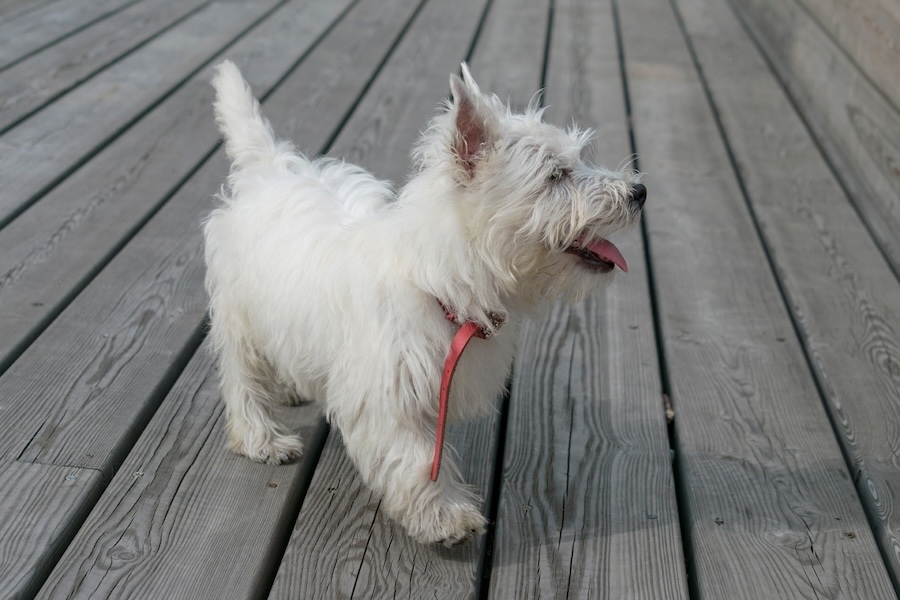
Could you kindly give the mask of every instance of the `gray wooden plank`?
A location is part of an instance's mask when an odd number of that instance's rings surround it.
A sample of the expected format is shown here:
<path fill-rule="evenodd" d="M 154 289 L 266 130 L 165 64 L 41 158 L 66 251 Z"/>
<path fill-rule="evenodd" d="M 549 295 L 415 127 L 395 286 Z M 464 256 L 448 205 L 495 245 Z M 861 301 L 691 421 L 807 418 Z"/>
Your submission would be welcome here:
<path fill-rule="evenodd" d="M 676 446 L 693 588 L 699 598 L 780 598 L 813 597 L 896 598 L 886 571 L 760 241 L 729 162 L 724 144 L 670 3 L 657 0 L 618 2 L 637 148 L 657 200 L 645 212 L 670 391 L 675 409 Z"/>
<path fill-rule="evenodd" d="M 8 131 L 0 139 L 0 151 L 5 156 L 0 165 L 0 179 L 6 182 L 0 193 L 0 227 L 69 171 L 73 169 L 179 84 L 275 6 L 278 0 L 245 3 L 234 0 L 218 0 L 82 85 L 69 92 L 52 104 Z"/>
<path fill-rule="evenodd" d="M 349 459 L 336 432 L 328 440 L 274 585 L 271 598 L 417 596 L 425 590 L 439 598 L 473 597 L 479 591 L 479 557 L 483 551 L 483 538 L 455 549 L 418 545 L 379 510 L 379 498 L 367 490 Z M 379 176 L 399 179 L 410 169 L 407 154 L 445 93 L 448 74 L 457 70 L 478 25 L 484 2 L 433 3 L 426 5 L 341 133 L 330 153 L 365 165 Z M 539 84 L 546 12 L 524 9 L 502 37 L 481 37 L 471 64 L 482 88 L 514 96 L 518 102 L 526 102 Z M 455 448 L 465 480 L 486 497 L 496 441 L 496 419 L 486 419 L 478 422 L 450 427 L 448 443 Z M 491 6 L 483 31 L 502 31 L 503 19 L 513 13 L 510 2 L 499 2 Z M 523 32 L 537 33 L 524 46 L 512 37 Z M 512 44 L 524 52 L 508 55 L 502 52 Z M 520 65 L 531 65 L 530 73 Z"/>
<path fill-rule="evenodd" d="M 203 288 L 204 269 L 200 223 L 212 207 L 212 202 L 199 202 L 219 189 L 227 174 L 227 164 L 220 151 L 212 161 L 206 162 L 0 378 L 0 406 L 8 412 L 0 433 L 0 457 L 15 457 L 23 461 L 94 467 L 111 474 L 161 401 L 161 395 L 172 383 L 200 340 L 200 326 L 208 303 Z M 309 129 L 322 147 L 357 95 L 330 95 L 330 91 L 346 92 L 336 84 L 346 81 L 339 77 L 335 82 L 315 81 L 321 90 L 318 98 L 334 106 L 333 118 L 318 121 Z M 306 60 L 333 66 L 330 53 L 319 46 Z"/>
<path fill-rule="evenodd" d="M 184 85 L 16 219 L 11 226 L 0 231 L 0 327 L 5 333 L 0 339 L 0 373 L 5 369 L 158 207 L 214 148 L 220 138 L 210 117 L 213 94 L 209 82 L 211 66 L 192 76 Z M 268 92 L 345 6 L 347 2 L 317 3 L 293 0 L 266 19 L 217 58 L 229 57 L 248 68 L 247 79 L 262 93 Z"/>
<path fill-rule="evenodd" d="M 112 16 L 84 29 L 62 41 L 5 69 L 0 77 L 0 131 L 4 131 L 12 124 L 43 106 L 57 96 L 83 81 L 112 62 L 194 11 L 210 0 L 195 0 L 183 1 L 167 0 L 151 1 L 147 0 L 128 7 Z"/>
<path fill-rule="evenodd" d="M 70 0 L 66 1 L 45 3 L 31 10 L 3 14 L 4 18 L 0 25 L 0 69 L 33 51 L 53 42 L 77 29 L 135 2 L 137 0 Z"/>
<path fill-rule="evenodd" d="M 727 5 L 689 0 L 677 1 L 726 132 L 764 238 L 806 346 L 846 455 L 851 459 L 851 475 L 866 506 L 895 583 L 900 582 L 900 558 L 893 549 L 900 547 L 900 517 L 891 508 L 900 504 L 900 468 L 896 462 L 897 426 L 900 419 L 900 285 L 815 146 L 813 139 Z"/>
<path fill-rule="evenodd" d="M 642 237 L 637 231 L 616 240 L 629 262 L 629 272 L 576 308 L 561 303 L 523 329 L 513 376 L 504 469 L 490 582 L 492 597 L 525 598 L 684 598 L 688 592 L 654 334 Z M 547 120 L 597 128 L 596 161 L 614 167 L 631 152 L 611 4 L 571 0 L 555 2 L 546 94 Z M 650 188 L 650 203 L 655 203 L 655 191 Z"/>
<path fill-rule="evenodd" d="M 835 43 L 796 1 L 747 0 L 731 4 L 753 32 L 782 81 L 804 113 L 818 140 L 851 193 L 857 207 L 891 263 L 895 273 L 900 273 L 900 180 L 897 167 L 900 162 L 900 114 L 856 67 Z M 895 81 L 898 67 L 894 64 Z"/>
<path fill-rule="evenodd" d="M 227 450 L 223 407 L 210 351 L 204 345 L 188 365 L 38 594 L 37 598 L 260 598 L 273 576 L 286 537 L 313 467 L 310 460 L 279 466 L 256 464 Z M 303 436 L 308 448 L 320 443 L 326 432 L 315 406 L 308 404 L 287 410 L 286 420 Z"/>
<path fill-rule="evenodd" d="M 874 85 L 884 93 L 895 107 L 900 106 L 900 77 L 897 72 L 900 60 L 900 14 L 900 4 L 893 0 L 800 0 L 802 5 L 840 46 L 858 68 L 867 75 Z"/>
<path fill-rule="evenodd" d="M 98 471 L 60 466 L 37 465 L 12 462 L 0 462 L 0 578 L 0 598 L 23 598 L 33 596 L 52 567 L 61 550 L 58 546 L 71 539 L 77 528 L 72 525 L 84 517 L 102 490 L 102 476 Z"/>
<path fill-rule="evenodd" d="M 46 5 L 60 0 L 33 0 L 26 2 L 19 0 L 0 0 L 0 16 L 6 21 L 12 20 Z"/>
<path fill-rule="evenodd" d="M 619 280 L 615 299 L 596 294 L 577 307 L 556 306 L 548 316 L 525 327 L 513 380 L 503 482 L 491 574 L 491 598 L 687 598 L 687 586 L 672 472 L 660 392 L 639 377 L 644 374 L 653 384 L 655 365 L 652 326 L 634 306 L 648 301 L 638 284 L 626 291 Z M 635 273 L 629 253 L 629 276 Z"/>

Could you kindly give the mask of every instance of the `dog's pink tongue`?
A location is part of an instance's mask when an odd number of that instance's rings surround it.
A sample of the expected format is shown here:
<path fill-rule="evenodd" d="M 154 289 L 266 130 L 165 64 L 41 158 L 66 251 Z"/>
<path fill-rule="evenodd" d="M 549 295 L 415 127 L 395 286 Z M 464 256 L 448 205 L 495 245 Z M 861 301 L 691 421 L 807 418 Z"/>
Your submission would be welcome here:
<path fill-rule="evenodd" d="M 612 243 L 604 239 L 591 243 L 587 247 L 590 251 L 596 254 L 602 259 L 606 261 L 611 262 L 620 268 L 624 272 L 628 272 L 627 264 L 623 256 L 617 247 Z"/>

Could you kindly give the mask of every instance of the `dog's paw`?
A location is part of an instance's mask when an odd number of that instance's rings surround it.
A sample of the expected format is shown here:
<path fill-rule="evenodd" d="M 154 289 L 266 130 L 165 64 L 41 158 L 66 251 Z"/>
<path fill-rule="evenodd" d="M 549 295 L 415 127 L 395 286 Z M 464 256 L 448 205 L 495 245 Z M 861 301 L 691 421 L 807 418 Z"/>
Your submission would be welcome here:
<path fill-rule="evenodd" d="M 453 519 L 453 526 L 449 528 L 446 535 L 438 540 L 438 542 L 449 548 L 467 543 L 476 537 L 484 533 L 486 529 L 487 521 L 479 511 L 473 507 L 469 507 L 463 506 L 463 511 Z"/>
<path fill-rule="evenodd" d="M 269 464 L 281 464 L 290 462 L 299 458 L 303 452 L 303 444 L 299 436 L 288 435 L 270 437 L 257 443 L 249 443 L 245 440 L 236 451 L 254 461 Z"/>
<path fill-rule="evenodd" d="M 411 533 L 416 540 L 422 543 L 436 543 L 441 544 L 449 548 L 466 543 L 485 532 L 487 521 L 476 507 L 467 503 L 453 503 L 441 507 L 433 517 L 426 522 L 419 523 L 417 527 L 411 528 Z"/>
<path fill-rule="evenodd" d="M 455 533 L 451 537 L 443 538 L 437 542 L 448 548 L 452 548 L 464 545 L 468 543 L 478 536 L 485 532 L 486 523 L 465 531 Z"/>

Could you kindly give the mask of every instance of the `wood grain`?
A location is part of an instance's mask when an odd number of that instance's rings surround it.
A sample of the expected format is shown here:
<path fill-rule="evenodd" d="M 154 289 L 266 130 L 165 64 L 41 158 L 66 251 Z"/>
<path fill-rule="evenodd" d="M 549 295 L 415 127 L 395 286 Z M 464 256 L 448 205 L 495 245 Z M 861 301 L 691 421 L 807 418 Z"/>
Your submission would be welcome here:
<path fill-rule="evenodd" d="M 138 46 L 193 12 L 210 0 L 172 1 L 148 1 L 131 6 L 78 32 L 54 45 L 19 62 L 3 71 L 0 81 L 0 132 L 5 131 L 12 124 L 38 109 Z"/>
<path fill-rule="evenodd" d="M 278 563 L 281 547 L 314 466 L 314 456 L 289 465 L 274 466 L 255 463 L 226 449 L 223 407 L 210 351 L 203 346 L 193 358 L 43 586 L 37 598 L 258 598 Z M 320 444 L 325 432 L 316 406 L 306 404 L 285 411 L 293 429 L 301 434 L 308 448 Z"/>
<path fill-rule="evenodd" d="M 659 390 L 653 387 L 654 347 L 645 343 L 653 328 L 626 301 L 640 305 L 639 286 L 614 300 L 597 294 L 575 309 L 558 304 L 544 320 L 532 322 L 523 332 L 522 347 L 514 374 L 504 473 L 491 579 L 492 597 L 511 598 L 686 598 L 686 581 L 671 468 Z M 617 309 L 616 322 L 628 332 L 616 336 L 609 313 Z"/>
<path fill-rule="evenodd" d="M 851 458 L 851 473 L 866 507 L 896 583 L 900 578 L 900 557 L 893 551 L 900 543 L 900 517 L 892 509 L 900 502 L 900 468 L 896 462 L 900 405 L 900 285 L 818 151 L 810 135 L 731 11 L 724 4 L 712 5 L 694 0 L 677 0 L 723 124 L 766 243 L 802 336 L 846 455 Z"/>
<path fill-rule="evenodd" d="M 881 558 L 761 243 L 730 164 L 723 141 L 670 4 L 651 0 L 618 2 L 638 152 L 657 200 L 645 214 L 675 420 L 680 484 L 692 566 L 693 591 L 702 598 L 896 597 Z"/>
<path fill-rule="evenodd" d="M 13 221 L 14 225 L 0 231 L 0 322 L 0 369 L 1 373 L 85 285 L 212 151 L 220 138 L 210 114 L 214 92 L 209 84 L 211 66 L 197 73 L 168 98 Z M 346 5 L 347 1 L 322 4 L 298 0 L 287 3 L 216 58 L 232 58 L 245 69 L 245 75 L 258 94 L 267 94 Z M 293 51 L 283 51 L 288 44 Z"/>
<path fill-rule="evenodd" d="M 491 598 L 686 598 L 686 577 L 654 337 L 646 270 L 640 232 L 615 239 L 627 258 L 630 272 L 576 308 L 560 303 L 523 330 L 513 378 L 503 480 L 491 577 Z M 564 125 L 573 122 L 598 128 L 595 160 L 614 167 L 631 153 L 611 4 L 573 0 L 555 3 L 546 94 L 548 120 Z"/>
<path fill-rule="evenodd" d="M 95 470 L 0 461 L 0 587 L 0 597 L 7 598 L 31 597 L 35 594 L 55 562 L 65 544 L 74 536 L 77 526 L 90 509 L 102 490 L 102 475 Z"/>
<path fill-rule="evenodd" d="M 856 205 L 892 266 L 895 274 L 900 274 L 900 146 L 900 114 L 858 69 L 811 16 L 794 1 L 747 0 L 731 4 L 748 25 L 769 57 L 782 82 L 803 112 L 817 139 L 855 199 Z M 897 68 L 894 63 L 895 81 Z"/>
<path fill-rule="evenodd" d="M 276 0 L 246 3 L 221 0 L 211 4 L 148 44 L 5 133 L 0 139 L 0 151 L 5 156 L 0 165 L 0 180 L 7 182 L 0 191 L 0 226 L 4 226 L 20 211 L 92 154 L 101 148 L 176 86 L 181 83 L 237 36 L 243 33 L 276 4 Z M 166 64 L 166 69 L 160 69 L 158 64 Z"/>
<path fill-rule="evenodd" d="M 0 403 L 7 416 L 0 428 L 0 456 L 26 461 L 101 469 L 110 477 L 202 338 L 200 328 L 207 307 L 202 285 L 204 274 L 201 237 L 198 225 L 207 210 L 200 198 L 208 197 L 228 173 L 224 161 L 218 161 L 199 171 L 60 315 L 0 378 Z"/>
<path fill-rule="evenodd" d="M 40 3 L 31 10 L 7 11 L 3 14 L 4 19 L 0 25 L 0 69 L 20 58 L 88 24 L 135 2 L 135 0 L 68 0 L 70 1 Z"/>

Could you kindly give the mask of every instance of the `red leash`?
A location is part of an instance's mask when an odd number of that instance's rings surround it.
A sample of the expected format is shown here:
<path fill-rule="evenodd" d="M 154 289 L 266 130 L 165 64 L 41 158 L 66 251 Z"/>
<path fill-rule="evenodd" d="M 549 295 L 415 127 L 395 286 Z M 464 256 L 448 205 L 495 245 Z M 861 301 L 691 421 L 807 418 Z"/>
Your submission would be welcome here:
<path fill-rule="evenodd" d="M 481 339 L 488 339 L 492 333 L 472 321 L 467 321 L 459 329 L 452 340 L 449 353 L 445 361 L 441 382 L 439 400 L 439 409 L 437 425 L 435 449 L 433 459 L 431 474 L 431 481 L 436 482 L 439 473 L 441 461 L 448 403 L 451 383 L 459 360 L 464 350 L 473 337 Z M 492 314 L 491 319 L 495 330 L 503 324 L 503 319 Z M 446 315 L 449 320 L 457 322 L 456 315 L 441 303 Z"/>

